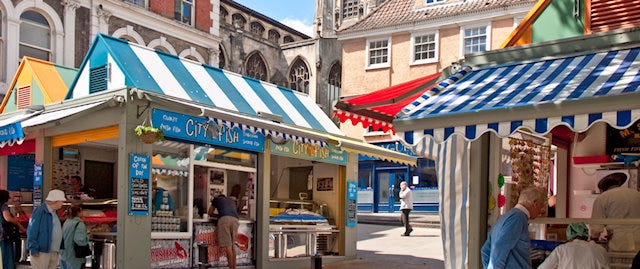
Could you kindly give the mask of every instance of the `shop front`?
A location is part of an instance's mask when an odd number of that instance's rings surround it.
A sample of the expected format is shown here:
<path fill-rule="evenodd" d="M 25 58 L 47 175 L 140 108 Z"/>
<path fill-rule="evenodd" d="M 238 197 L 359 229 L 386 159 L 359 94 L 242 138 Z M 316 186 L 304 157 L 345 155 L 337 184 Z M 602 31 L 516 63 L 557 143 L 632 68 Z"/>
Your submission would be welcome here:
<path fill-rule="evenodd" d="M 592 218 L 589 204 L 600 193 L 595 186 L 602 174 L 621 169 L 629 171 L 636 168 L 629 157 L 634 146 L 613 135 L 633 136 L 633 127 L 639 123 L 638 93 L 640 62 L 637 57 L 639 40 L 637 29 L 564 40 L 555 44 L 544 43 L 468 56 L 466 62 L 471 65 L 476 61 L 484 63 L 473 68 L 463 67 L 460 81 L 444 87 L 440 95 L 424 96 L 405 108 L 394 124 L 399 136 L 420 155 L 435 159 L 439 180 L 441 204 L 447 204 L 440 209 L 446 260 L 445 268 L 480 268 L 480 248 L 484 241 L 488 227 L 504 212 L 514 205 L 519 189 L 531 185 L 546 188 L 556 201 L 554 218 L 538 218 L 530 228 L 532 239 L 562 241 L 563 227 L 574 222 L 584 222 L 593 226 L 604 225 L 632 228 L 640 227 L 640 219 Z M 638 246 L 622 250 L 601 241 L 608 248 L 612 268 L 622 268 L 630 262 L 629 255 L 638 251 Z M 637 189 L 637 177 L 630 176 L 622 186 Z M 620 36 L 629 38 L 623 46 L 613 39 Z M 566 51 L 549 59 L 548 51 Z M 514 55 L 520 55 L 515 62 L 508 62 Z M 573 51 L 577 47 L 584 49 L 579 54 Z"/>
<path fill-rule="evenodd" d="M 206 214 L 211 198 L 222 193 L 236 200 L 241 224 L 236 242 L 238 265 L 261 268 L 297 268 L 308 263 L 307 257 L 316 253 L 327 255 L 327 262 L 355 258 L 355 184 L 358 154 L 364 153 L 377 155 L 388 160 L 411 164 L 415 158 L 343 137 L 338 129 L 306 95 L 138 46 L 119 39 L 98 34 L 64 102 L 44 106 L 43 111 L 20 119 L 15 115 L 3 115 L 9 124 L 18 123 L 24 137 L 35 140 L 35 167 L 41 168 L 33 203 L 37 205 L 49 189 L 64 189 L 70 204 L 81 203 L 85 209 L 83 218 L 90 228 L 94 251 L 94 262 L 105 268 L 158 268 L 225 267 L 226 259 L 216 248 L 216 217 Z M 162 130 L 162 136 L 147 141 L 138 130 Z M 26 203 L 22 205 L 28 215 L 31 206 Z M 288 219 L 291 214 L 308 218 Z"/>

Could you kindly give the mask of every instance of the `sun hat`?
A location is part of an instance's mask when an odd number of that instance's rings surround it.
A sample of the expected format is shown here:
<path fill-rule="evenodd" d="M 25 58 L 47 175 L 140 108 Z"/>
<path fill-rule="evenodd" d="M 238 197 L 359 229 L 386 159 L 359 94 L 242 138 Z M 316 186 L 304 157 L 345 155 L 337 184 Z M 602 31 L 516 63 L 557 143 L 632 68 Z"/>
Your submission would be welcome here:
<path fill-rule="evenodd" d="M 575 223 L 571 224 L 567 227 L 566 232 L 567 240 L 569 240 L 579 236 L 582 237 L 589 237 L 589 231 L 587 226 L 583 223 Z"/>
<path fill-rule="evenodd" d="M 53 201 L 51 202 L 60 201 L 66 201 L 66 198 L 64 193 L 62 190 L 54 189 L 50 191 L 47 196 L 46 201 Z"/>

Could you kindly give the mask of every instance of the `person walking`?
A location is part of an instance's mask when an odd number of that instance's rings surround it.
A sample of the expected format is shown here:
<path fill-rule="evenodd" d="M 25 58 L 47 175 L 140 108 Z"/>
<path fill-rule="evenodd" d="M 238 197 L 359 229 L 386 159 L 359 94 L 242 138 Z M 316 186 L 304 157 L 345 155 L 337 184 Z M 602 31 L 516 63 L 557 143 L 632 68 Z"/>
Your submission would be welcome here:
<path fill-rule="evenodd" d="M 74 249 L 74 243 L 78 245 L 84 246 L 88 245 L 89 241 L 87 234 L 87 228 L 84 222 L 80 218 L 82 208 L 78 205 L 74 205 L 69 208 L 69 218 L 64 223 L 62 229 L 64 249 L 60 250 L 61 269 L 81 269 L 86 261 L 84 256 L 82 259 L 77 257 Z"/>
<path fill-rule="evenodd" d="M 528 232 L 528 220 L 538 217 L 546 205 L 547 198 L 545 192 L 533 185 L 522 190 L 520 193 L 517 205 L 502 216 L 491 229 L 487 239 L 481 250 L 482 261 L 484 268 L 491 269 L 519 269 L 532 267 L 530 253 L 530 240 Z"/>
<path fill-rule="evenodd" d="M 0 234 L 4 235 L 0 239 L 0 248 L 2 255 L 2 263 L 1 265 L 3 269 L 15 269 L 15 259 L 14 246 L 19 240 L 19 233 L 24 233 L 26 230 L 21 224 L 11 213 L 8 204 L 10 193 L 6 190 L 0 190 L 0 209 L 2 216 L 2 227 L 7 229 L 6 230 L 0 229 Z M 16 231 L 8 228 L 19 229 Z"/>
<path fill-rule="evenodd" d="M 27 245 L 31 255 L 31 265 L 33 269 L 57 269 L 59 262 L 59 257 L 58 253 L 62 242 L 62 230 L 61 223 L 58 216 L 57 211 L 62 208 L 63 204 L 66 200 L 64 192 L 57 189 L 52 189 L 48 194 L 44 203 L 33 210 L 27 230 Z"/>
<path fill-rule="evenodd" d="M 609 259 L 606 249 L 592 241 L 588 241 L 589 237 L 589 230 L 584 223 L 573 223 L 567 227 L 566 234 L 568 242 L 556 247 L 537 269 L 553 269 L 557 268 L 570 269 L 581 269 L 585 268 L 602 269 L 609 269 Z"/>
<path fill-rule="evenodd" d="M 401 189 L 399 193 L 400 202 L 401 202 L 400 208 L 402 212 L 401 217 L 402 222 L 405 228 L 405 232 L 401 236 L 409 236 L 413 230 L 409 220 L 409 215 L 413 208 L 413 200 L 411 190 L 408 186 L 406 181 L 402 181 L 400 184 Z"/>
<path fill-rule="evenodd" d="M 218 245 L 224 252 L 227 258 L 229 269 L 236 269 L 236 255 L 234 245 L 238 230 L 239 224 L 239 217 L 237 213 L 235 201 L 221 194 L 214 198 L 211 202 L 213 208 L 217 209 L 217 213 L 218 219 L 216 228 L 217 232 Z"/>

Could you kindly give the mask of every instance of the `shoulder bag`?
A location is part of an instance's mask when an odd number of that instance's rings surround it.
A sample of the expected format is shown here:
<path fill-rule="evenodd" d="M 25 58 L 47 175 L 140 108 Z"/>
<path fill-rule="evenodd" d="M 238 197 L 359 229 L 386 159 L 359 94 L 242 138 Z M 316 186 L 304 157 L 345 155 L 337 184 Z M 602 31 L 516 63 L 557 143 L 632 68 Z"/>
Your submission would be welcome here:
<path fill-rule="evenodd" d="M 75 257 L 80 258 L 84 258 L 87 256 L 93 255 L 92 254 L 92 252 L 89 246 L 90 245 L 78 245 L 74 239 L 73 244 L 75 255 Z M 75 232 L 79 223 L 78 221 L 74 229 L 74 235 L 75 237 Z"/>
<path fill-rule="evenodd" d="M 4 218 L 1 211 L 0 210 L 0 215 L 2 219 L 2 240 L 9 242 L 19 242 L 20 240 L 20 233 L 18 225 L 15 224 L 7 221 Z"/>

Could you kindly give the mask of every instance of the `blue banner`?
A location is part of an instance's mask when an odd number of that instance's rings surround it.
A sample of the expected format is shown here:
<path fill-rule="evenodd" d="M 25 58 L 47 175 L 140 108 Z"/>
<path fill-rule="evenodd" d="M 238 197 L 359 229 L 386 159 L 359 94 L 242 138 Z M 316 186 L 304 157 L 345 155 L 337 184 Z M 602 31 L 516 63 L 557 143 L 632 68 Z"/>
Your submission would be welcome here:
<path fill-rule="evenodd" d="M 41 203 L 42 199 L 42 164 L 34 164 L 33 169 L 34 173 L 33 184 L 34 188 L 33 189 L 33 198 L 32 196 L 33 204 L 33 208 L 34 208 L 38 207 Z"/>
<path fill-rule="evenodd" d="M 150 193 L 151 195 L 150 182 L 151 159 L 149 155 L 135 154 L 130 154 L 129 181 L 129 215 L 149 215 L 150 209 Z"/>
<path fill-rule="evenodd" d="M 10 140 L 24 138 L 24 134 L 20 122 L 18 122 L 10 124 L 0 127 L 0 141 L 8 141 Z"/>
<path fill-rule="evenodd" d="M 253 133 L 248 130 L 242 130 L 237 127 L 229 128 L 224 125 L 220 126 L 201 117 L 196 117 L 177 113 L 154 108 L 152 112 L 152 126 L 163 130 L 165 137 L 208 144 L 256 152 L 264 152 L 264 135 L 260 133 Z"/>
<path fill-rule="evenodd" d="M 347 184 L 347 198 L 346 209 L 347 213 L 346 218 L 346 225 L 350 227 L 356 226 L 357 220 L 357 183 L 350 180 Z"/>

